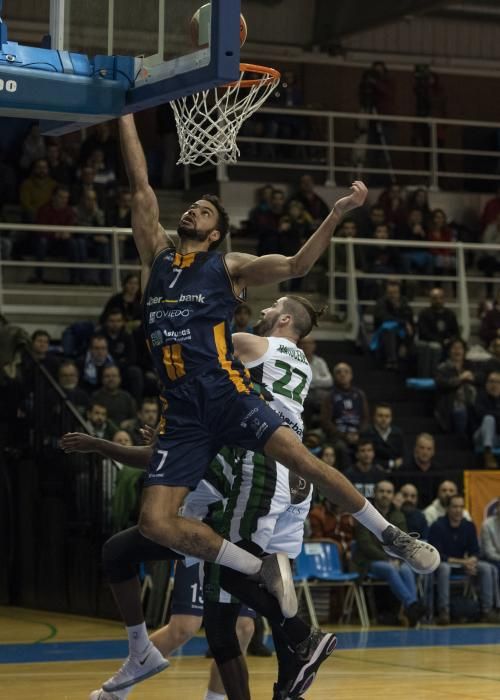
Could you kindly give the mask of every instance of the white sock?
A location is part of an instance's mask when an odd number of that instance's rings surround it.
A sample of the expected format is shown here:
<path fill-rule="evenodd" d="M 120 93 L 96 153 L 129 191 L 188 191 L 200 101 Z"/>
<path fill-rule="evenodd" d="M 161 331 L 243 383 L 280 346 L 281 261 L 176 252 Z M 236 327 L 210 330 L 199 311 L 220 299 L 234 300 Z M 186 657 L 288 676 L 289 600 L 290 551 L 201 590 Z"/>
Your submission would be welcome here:
<path fill-rule="evenodd" d="M 225 696 L 224 694 L 220 694 L 207 689 L 206 693 L 203 700 L 224 700 Z"/>
<path fill-rule="evenodd" d="M 150 642 L 145 622 L 138 625 L 126 627 L 128 635 L 129 645 L 129 651 L 131 655 L 138 655 L 146 649 Z"/>
<path fill-rule="evenodd" d="M 390 524 L 376 508 L 367 500 L 366 500 L 362 509 L 356 513 L 352 513 L 352 516 L 359 522 L 372 532 L 382 542 L 382 533 Z"/>
<path fill-rule="evenodd" d="M 216 563 L 228 567 L 245 574 L 249 575 L 256 574 L 260 569 L 262 565 L 262 561 L 257 557 L 246 551 L 240 547 L 226 540 L 224 540 L 216 559 Z"/>

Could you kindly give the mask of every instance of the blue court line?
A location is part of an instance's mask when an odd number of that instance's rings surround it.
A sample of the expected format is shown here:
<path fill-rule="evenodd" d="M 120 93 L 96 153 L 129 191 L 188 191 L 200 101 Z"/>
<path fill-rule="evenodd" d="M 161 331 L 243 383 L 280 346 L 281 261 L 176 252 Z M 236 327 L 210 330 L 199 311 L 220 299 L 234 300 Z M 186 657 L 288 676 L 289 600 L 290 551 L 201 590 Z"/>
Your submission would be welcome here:
<path fill-rule="evenodd" d="M 500 626 L 492 627 L 469 627 L 465 627 L 395 630 L 342 632 L 338 634 L 338 650 L 347 650 L 371 648 L 389 648 L 437 646 L 459 646 L 498 645 L 498 653 L 500 657 Z M 127 640 L 105 640 L 99 641 L 18 644 L 0 644 L 0 664 L 95 660 L 120 659 L 126 657 L 128 650 Z M 203 656 L 207 648 L 206 640 L 201 637 L 196 637 L 183 647 L 180 653 L 186 656 Z"/>

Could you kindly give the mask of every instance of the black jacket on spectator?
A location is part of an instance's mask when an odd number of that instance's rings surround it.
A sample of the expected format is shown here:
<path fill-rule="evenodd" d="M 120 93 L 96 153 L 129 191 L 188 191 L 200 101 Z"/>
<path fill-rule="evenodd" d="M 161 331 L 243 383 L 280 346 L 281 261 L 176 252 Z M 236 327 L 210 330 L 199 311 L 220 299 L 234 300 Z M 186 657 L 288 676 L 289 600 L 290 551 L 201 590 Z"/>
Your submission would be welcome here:
<path fill-rule="evenodd" d="M 485 389 L 483 389 L 478 392 L 473 408 L 473 414 L 475 422 L 475 428 L 479 427 L 483 419 L 486 415 L 490 415 L 494 416 L 496 423 L 496 430 L 497 434 L 500 433 L 500 397 L 496 398 L 487 393 Z"/>
<path fill-rule="evenodd" d="M 378 464 L 373 464 L 370 469 L 366 472 L 361 471 L 355 464 L 344 471 L 344 476 L 352 483 L 359 492 L 367 498 L 372 498 L 374 495 L 375 487 L 378 482 L 387 478 L 385 471 Z"/>
<path fill-rule="evenodd" d="M 470 371 L 474 374 L 474 366 L 470 361 L 464 360 L 463 369 L 459 371 L 451 361 L 447 360 L 439 365 L 436 372 L 435 378 L 437 390 L 436 399 L 435 416 L 441 427 L 445 432 L 452 432 L 453 428 L 453 422 L 452 417 L 454 406 L 458 403 L 468 406 L 472 406 L 476 396 L 476 391 L 475 382 L 461 382 L 459 375 L 461 372 Z"/>
<path fill-rule="evenodd" d="M 106 315 L 111 309 L 118 309 L 122 311 L 126 322 L 133 321 L 142 321 L 142 308 L 140 300 L 132 302 L 126 302 L 123 293 L 121 292 L 113 296 L 107 301 L 100 318 L 100 322 L 103 323 Z"/>
<path fill-rule="evenodd" d="M 137 356 L 135 344 L 133 336 L 128 333 L 123 329 L 116 338 L 111 337 L 103 327 L 101 331 L 106 338 L 108 342 L 109 353 L 113 358 L 117 366 L 121 368 L 136 364 L 136 356 Z"/>
<path fill-rule="evenodd" d="M 368 439 L 373 443 L 375 454 L 376 462 L 386 469 L 393 468 L 389 465 L 389 461 L 393 461 L 404 456 L 404 440 L 402 430 L 396 426 L 391 426 L 391 430 L 386 440 L 382 436 L 372 424 L 360 437 Z"/>
<path fill-rule="evenodd" d="M 427 540 L 429 531 L 429 526 L 423 512 L 417 508 L 408 509 L 404 508 L 402 510 L 405 516 L 408 528 L 408 532 L 413 533 L 418 533 L 420 539 Z"/>
<path fill-rule="evenodd" d="M 376 303 L 374 310 L 374 327 L 377 328 L 386 321 L 398 321 L 404 323 L 409 323 L 412 327 L 414 326 L 412 310 L 407 300 L 403 297 L 401 297 L 399 306 L 395 306 L 386 296 L 382 296 Z"/>
<path fill-rule="evenodd" d="M 455 337 L 459 337 L 459 328 L 455 313 L 451 309 L 443 308 L 438 310 L 431 307 L 427 307 L 421 311 L 418 318 L 418 336 L 420 340 L 430 342 L 438 342 L 443 344 Z"/>
<path fill-rule="evenodd" d="M 482 320 L 479 333 L 480 338 L 486 346 L 489 346 L 492 340 L 498 336 L 498 331 L 500 328 L 500 308 L 496 306 L 486 313 Z"/>
<path fill-rule="evenodd" d="M 430 468 L 424 471 L 418 466 L 413 455 L 403 462 L 403 464 L 398 472 L 397 481 L 399 486 L 409 481 L 418 488 L 420 504 L 425 507 L 431 503 L 434 498 L 439 483 L 443 480 L 442 475 L 435 476 L 436 471 L 438 473 L 443 469 L 441 465 L 432 460 Z"/>

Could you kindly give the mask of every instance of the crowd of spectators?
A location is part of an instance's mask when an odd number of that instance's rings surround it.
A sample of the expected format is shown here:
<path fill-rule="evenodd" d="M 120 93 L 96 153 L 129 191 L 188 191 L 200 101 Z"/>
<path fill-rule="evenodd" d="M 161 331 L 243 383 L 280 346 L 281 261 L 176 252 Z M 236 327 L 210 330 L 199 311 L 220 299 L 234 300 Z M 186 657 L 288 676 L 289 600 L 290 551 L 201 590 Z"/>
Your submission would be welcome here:
<path fill-rule="evenodd" d="M 19 152 L 11 155 L 10 159 L 3 153 L 4 181 L 0 187 L 0 220 L 12 220 L 12 207 L 8 217 L 5 213 L 7 206 L 14 205 L 20 222 L 50 226 L 131 227 L 130 195 L 127 188 L 122 186 L 123 176 L 118 145 L 111 123 L 102 123 L 90 129 L 87 138 L 81 141 L 41 136 L 38 124 L 33 123 L 19 146 Z M 41 263 L 48 257 L 59 258 L 76 266 L 68 270 L 68 282 L 75 284 L 110 284 L 110 271 L 101 269 L 96 274 L 81 269 L 80 265 L 91 260 L 101 264 L 109 264 L 111 260 L 111 244 L 109 236 L 102 234 L 89 235 L 73 232 L 47 232 L 37 233 L 7 233 L 2 235 L 2 255 L 4 259 L 34 258 Z M 131 241 L 127 241 L 122 252 L 128 260 L 137 260 L 137 254 Z M 39 283 L 45 281 L 46 273 L 40 264 L 29 281 Z"/>

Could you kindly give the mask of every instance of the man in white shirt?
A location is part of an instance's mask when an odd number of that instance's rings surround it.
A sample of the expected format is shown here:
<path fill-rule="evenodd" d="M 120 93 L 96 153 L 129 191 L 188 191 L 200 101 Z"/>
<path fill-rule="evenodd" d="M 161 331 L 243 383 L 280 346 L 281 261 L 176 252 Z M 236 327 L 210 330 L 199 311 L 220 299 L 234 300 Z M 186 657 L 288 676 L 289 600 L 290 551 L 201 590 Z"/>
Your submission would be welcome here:
<path fill-rule="evenodd" d="M 446 480 L 439 484 L 437 493 L 437 497 L 430 505 L 425 508 L 423 512 L 429 526 L 442 516 L 446 515 L 446 509 L 449 497 L 458 494 L 458 487 L 454 482 Z M 471 521 L 472 519 L 468 511 L 464 508 L 463 513 L 463 517 L 467 520 Z"/>

